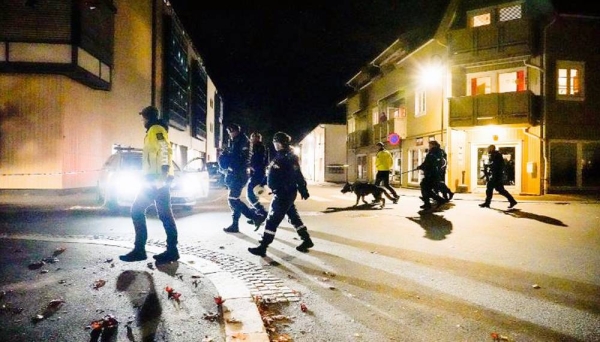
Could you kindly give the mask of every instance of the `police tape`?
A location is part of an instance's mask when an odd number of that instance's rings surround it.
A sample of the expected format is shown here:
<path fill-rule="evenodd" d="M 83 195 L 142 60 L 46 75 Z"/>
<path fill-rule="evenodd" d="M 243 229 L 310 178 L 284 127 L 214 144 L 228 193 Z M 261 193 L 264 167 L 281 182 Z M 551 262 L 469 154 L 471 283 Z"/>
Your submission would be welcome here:
<path fill-rule="evenodd" d="M 0 174 L 0 176 L 44 176 L 65 175 L 69 175 L 85 173 L 87 173 L 98 172 L 102 170 L 100 169 L 96 170 L 92 170 L 76 171 L 61 172 L 45 173 L 4 173 Z"/>

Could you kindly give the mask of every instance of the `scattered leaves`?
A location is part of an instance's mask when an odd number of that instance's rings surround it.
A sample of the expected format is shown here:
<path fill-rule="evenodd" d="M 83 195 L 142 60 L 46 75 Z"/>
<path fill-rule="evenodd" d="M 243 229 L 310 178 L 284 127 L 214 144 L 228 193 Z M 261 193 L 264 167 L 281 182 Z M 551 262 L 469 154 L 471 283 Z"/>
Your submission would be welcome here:
<path fill-rule="evenodd" d="M 59 310 L 62 305 L 65 301 L 61 299 L 56 299 L 49 302 L 41 314 L 38 314 L 31 319 L 35 323 L 45 319 L 51 316 Z"/>
<path fill-rule="evenodd" d="M 215 304 L 219 306 L 220 306 L 226 301 L 224 300 L 223 300 L 221 296 L 217 296 L 215 297 L 214 298 Z"/>
<path fill-rule="evenodd" d="M 106 280 L 101 279 L 94 281 L 93 287 L 96 291 L 97 290 L 102 287 L 106 284 Z"/>
<path fill-rule="evenodd" d="M 93 331 L 96 331 L 104 329 L 111 329 L 117 327 L 119 322 L 117 320 L 113 315 L 108 314 L 101 319 L 100 320 L 92 321 L 88 327 L 85 328 L 89 328 Z"/>
<path fill-rule="evenodd" d="M 175 291 L 174 290 L 174 289 L 167 285 L 165 289 L 168 294 L 168 299 L 174 300 L 178 303 L 179 303 L 181 295 L 181 294 Z"/>
<path fill-rule="evenodd" d="M 64 247 L 60 247 L 58 248 L 53 252 L 53 256 L 57 256 L 61 254 L 66 251 L 66 248 Z"/>

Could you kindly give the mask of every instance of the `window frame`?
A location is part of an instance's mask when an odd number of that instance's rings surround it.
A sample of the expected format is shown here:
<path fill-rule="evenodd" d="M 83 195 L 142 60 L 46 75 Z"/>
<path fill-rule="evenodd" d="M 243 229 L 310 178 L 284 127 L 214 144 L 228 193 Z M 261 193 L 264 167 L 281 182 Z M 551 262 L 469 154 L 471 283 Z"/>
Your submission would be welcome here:
<path fill-rule="evenodd" d="M 415 117 L 420 117 L 426 115 L 427 107 L 427 97 L 426 90 L 424 89 L 417 89 L 415 92 Z"/>
<path fill-rule="evenodd" d="M 585 101 L 585 62 L 581 61 L 558 60 L 556 63 L 556 84 L 555 82 L 556 90 L 556 99 L 560 101 Z M 573 69 L 578 71 L 579 75 L 579 90 L 578 94 L 574 94 L 572 95 L 568 94 L 572 88 L 570 73 Z M 563 69 L 567 70 L 567 84 L 566 86 L 567 94 L 560 94 L 559 92 L 561 88 L 559 83 L 561 79 L 559 75 L 560 75 L 560 70 L 564 70 Z"/>

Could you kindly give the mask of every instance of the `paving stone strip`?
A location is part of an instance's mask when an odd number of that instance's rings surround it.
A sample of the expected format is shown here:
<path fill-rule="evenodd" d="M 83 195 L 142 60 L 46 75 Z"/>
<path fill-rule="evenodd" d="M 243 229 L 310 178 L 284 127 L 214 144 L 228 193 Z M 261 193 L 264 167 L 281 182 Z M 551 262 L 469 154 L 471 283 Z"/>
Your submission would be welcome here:
<path fill-rule="evenodd" d="M 261 297 L 265 302 L 272 303 L 299 302 L 300 298 L 297 292 L 284 285 L 282 280 L 274 276 L 259 266 L 234 256 L 192 245 L 179 244 L 178 248 L 181 256 L 181 262 L 199 271 L 212 281 L 220 296 L 227 301 L 223 304 L 228 308 L 224 318 L 227 340 L 235 341 L 244 335 L 247 341 L 269 341 L 268 335 L 254 301 L 254 297 Z M 2 234 L 0 238 L 48 241 L 58 241 L 80 243 L 99 243 L 117 246 L 130 247 L 133 242 L 131 238 L 97 235 L 69 235 L 31 234 Z M 147 247 L 149 252 L 161 252 L 166 246 L 165 240 L 148 240 Z M 230 324 L 226 321 L 231 317 L 243 324 Z M 206 262 L 200 263 L 194 262 L 195 257 Z M 215 263 L 219 267 L 214 267 Z"/>

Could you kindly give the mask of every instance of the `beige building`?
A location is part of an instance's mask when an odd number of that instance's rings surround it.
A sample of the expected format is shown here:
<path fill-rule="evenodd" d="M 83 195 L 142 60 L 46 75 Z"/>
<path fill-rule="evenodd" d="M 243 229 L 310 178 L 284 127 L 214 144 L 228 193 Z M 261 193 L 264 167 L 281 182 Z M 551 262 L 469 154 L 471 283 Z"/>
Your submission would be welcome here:
<path fill-rule="evenodd" d="M 373 181 L 375 173 L 374 166 L 375 142 L 385 141 L 395 160 L 392 181 L 396 186 L 417 187 L 422 177 L 419 171 L 411 171 L 423 161 L 428 140 L 436 139 L 447 152 L 449 164 L 447 182 L 452 189 L 459 191 L 484 192 L 483 166 L 487 161 L 486 146 L 495 144 L 506 160 L 504 186 L 512 193 L 537 195 L 550 192 L 571 191 L 598 191 L 600 184 L 600 98 L 589 95 L 600 86 L 599 54 L 594 39 L 600 35 L 600 18 L 556 14 L 549 3 L 529 0 L 511 2 L 452 0 L 436 31 L 428 34 L 423 28 L 403 35 L 347 83 L 355 91 L 341 103 L 347 107 L 348 135 L 348 155 L 350 180 Z"/>
<path fill-rule="evenodd" d="M 302 172 L 306 180 L 317 182 L 329 182 L 340 183 L 346 181 L 347 164 L 346 159 L 346 125 L 334 124 L 320 124 L 307 134 L 299 144 L 299 152 Z"/>
<path fill-rule="evenodd" d="M 121 1 L 90 1 L 60 0 L 29 1 L 5 0 L 1 6 L 0 31 L 0 189 L 65 189 L 95 187 L 98 179 L 98 171 L 117 145 L 142 147 L 145 132 L 138 114 L 143 107 L 152 104 L 157 106 L 170 126 L 169 134 L 174 147 L 175 161 L 181 165 L 196 157 L 215 162 L 222 133 L 223 102 L 203 65 L 201 59 L 167 1 L 157 0 Z"/>

